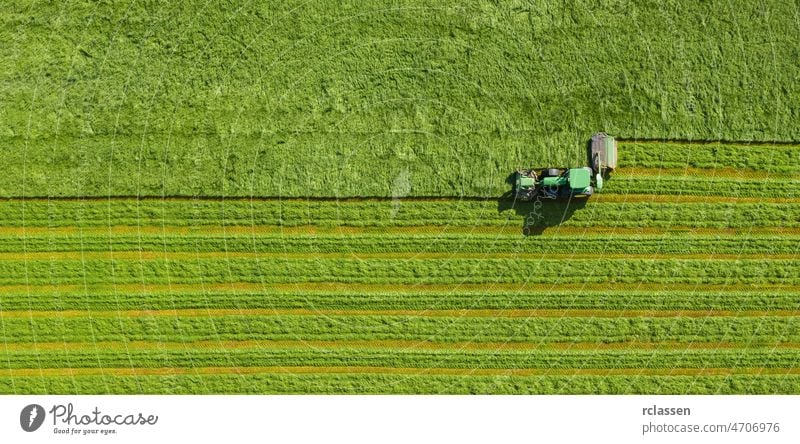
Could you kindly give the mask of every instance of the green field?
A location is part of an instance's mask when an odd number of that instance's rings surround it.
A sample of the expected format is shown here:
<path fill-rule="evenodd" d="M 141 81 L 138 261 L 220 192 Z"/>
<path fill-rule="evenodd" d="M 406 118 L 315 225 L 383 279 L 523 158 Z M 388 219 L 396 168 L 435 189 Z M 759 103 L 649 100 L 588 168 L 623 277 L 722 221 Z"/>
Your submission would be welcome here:
<path fill-rule="evenodd" d="M 198 393 L 799 394 L 800 388 L 800 33 L 797 4 L 781 1 L 491 1 L 187 2 L 10 1 L 0 14 L 0 338 L 0 393 Z M 600 129 L 619 138 L 619 165 L 602 191 L 589 199 L 522 203 L 508 199 L 509 175 L 519 167 L 584 166 L 589 136 Z"/>

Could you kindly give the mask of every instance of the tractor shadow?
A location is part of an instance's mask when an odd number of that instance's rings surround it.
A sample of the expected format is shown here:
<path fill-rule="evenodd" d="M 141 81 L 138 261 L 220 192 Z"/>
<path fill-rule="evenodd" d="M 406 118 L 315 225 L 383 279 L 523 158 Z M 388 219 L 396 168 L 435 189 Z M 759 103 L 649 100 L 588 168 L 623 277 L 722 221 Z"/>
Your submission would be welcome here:
<path fill-rule="evenodd" d="M 516 215 L 523 219 L 523 224 L 521 228 L 522 234 L 526 236 L 535 236 L 542 235 L 547 229 L 559 226 L 573 217 L 576 211 L 582 210 L 590 199 L 585 197 L 577 197 L 561 199 L 550 199 L 538 198 L 531 201 L 522 201 L 515 199 L 513 191 L 508 191 L 498 198 L 497 203 L 498 214 L 508 211 L 514 211 Z M 507 181 L 513 185 L 514 175 L 512 174 Z"/>

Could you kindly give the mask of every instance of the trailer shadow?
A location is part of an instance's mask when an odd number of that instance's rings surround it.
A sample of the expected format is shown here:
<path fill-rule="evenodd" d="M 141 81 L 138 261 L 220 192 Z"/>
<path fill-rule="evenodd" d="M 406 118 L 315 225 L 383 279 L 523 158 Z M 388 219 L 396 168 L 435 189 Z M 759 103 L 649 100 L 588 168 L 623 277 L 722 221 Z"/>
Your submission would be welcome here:
<path fill-rule="evenodd" d="M 526 202 L 515 200 L 513 192 L 507 192 L 498 199 L 498 212 L 514 211 L 516 215 L 523 218 L 522 233 L 526 236 L 534 236 L 543 234 L 547 229 L 561 225 L 572 217 L 576 211 L 583 209 L 586 205 L 589 198 L 578 198 L 551 200 L 547 199 L 540 199 Z"/>

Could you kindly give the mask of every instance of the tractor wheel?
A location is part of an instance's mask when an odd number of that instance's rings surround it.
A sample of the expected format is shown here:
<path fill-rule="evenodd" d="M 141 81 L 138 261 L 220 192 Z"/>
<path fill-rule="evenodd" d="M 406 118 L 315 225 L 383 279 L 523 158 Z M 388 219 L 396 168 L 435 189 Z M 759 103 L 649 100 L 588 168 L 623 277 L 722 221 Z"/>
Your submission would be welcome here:
<path fill-rule="evenodd" d="M 560 176 L 561 173 L 559 169 L 553 168 L 551 168 L 546 171 L 546 176 L 549 177 L 555 177 Z"/>

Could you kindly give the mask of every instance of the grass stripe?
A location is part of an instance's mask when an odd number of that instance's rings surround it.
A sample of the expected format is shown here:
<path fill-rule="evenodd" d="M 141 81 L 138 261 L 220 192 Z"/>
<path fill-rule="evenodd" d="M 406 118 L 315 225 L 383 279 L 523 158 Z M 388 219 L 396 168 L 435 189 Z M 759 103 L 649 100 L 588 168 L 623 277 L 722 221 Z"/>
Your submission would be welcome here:
<path fill-rule="evenodd" d="M 603 193 L 612 193 L 672 195 L 676 194 L 685 195 L 708 196 L 717 199 L 724 197 L 752 197 L 761 199 L 770 198 L 783 198 L 794 199 L 800 192 L 800 181 L 785 177 L 772 177 L 766 174 L 758 179 L 719 177 L 714 176 L 712 172 L 696 176 L 633 176 L 613 177 L 603 189 Z"/>
<path fill-rule="evenodd" d="M 552 343 L 575 342 L 650 342 L 673 341 L 686 343 L 699 342 L 800 342 L 799 316 L 729 317 L 636 317 L 626 318 L 574 317 L 546 318 L 379 316 L 242 316 L 154 317 L 3 318 L 4 343 L 26 343 L 34 336 L 41 342 L 85 342 L 88 336 L 97 341 L 170 341 L 175 342 L 259 340 L 432 340 L 451 343 L 466 342 L 533 342 Z"/>
<path fill-rule="evenodd" d="M 626 141 L 620 143 L 620 164 L 623 168 L 632 166 L 641 167 L 693 168 L 710 169 L 725 167 L 760 172 L 764 178 L 777 173 L 795 173 L 793 166 L 800 157 L 800 151 L 796 144 L 761 144 L 745 142 L 712 142 L 696 143 L 684 141 L 666 141 L 656 142 Z"/>
<path fill-rule="evenodd" d="M 302 258 L 311 255 L 322 258 L 352 257 L 377 258 L 381 257 L 398 258 L 415 256 L 437 258 L 450 256 L 499 258 L 504 257 L 540 257 L 545 253 L 557 258 L 588 257 L 601 253 L 608 257 L 623 258 L 628 255 L 650 255 L 660 257 L 696 255 L 698 259 L 715 255 L 722 257 L 747 256 L 784 256 L 800 252 L 800 236 L 790 236 L 785 233 L 768 235 L 748 233 L 724 237 L 689 231 L 671 231 L 658 235 L 642 233 L 625 235 L 624 229 L 620 232 L 596 233 L 591 229 L 571 234 L 553 230 L 554 234 L 546 236 L 520 236 L 519 232 L 510 235 L 448 230 L 443 229 L 438 233 L 420 234 L 410 233 L 266 234 L 202 233 L 152 233 L 58 234 L 55 229 L 51 234 L 0 235 L 0 260 L 29 259 L 94 259 L 111 257 L 146 260 L 156 258 L 187 259 L 225 257 Z"/>
<path fill-rule="evenodd" d="M 769 283 L 779 285 L 794 285 L 800 283 L 800 260 L 756 259 L 723 260 L 693 259 L 572 259 L 568 267 L 559 259 L 523 259 L 511 257 L 502 259 L 461 259 L 452 257 L 444 259 L 284 259 L 260 260 L 225 258 L 175 261 L 163 260 L 61 260 L 55 265 L 50 261 L 0 261 L 0 283 L 8 285 L 28 284 L 98 284 L 106 282 L 112 275 L 115 282 L 122 284 L 156 284 L 168 281 L 180 284 L 224 283 L 229 281 L 280 284 L 330 282 L 373 284 L 449 284 L 460 282 L 472 284 L 517 283 L 593 283 L 708 284 L 733 285 Z"/>
<path fill-rule="evenodd" d="M 800 349 L 800 342 L 707 342 L 687 343 L 666 341 L 662 342 L 640 342 L 636 341 L 615 343 L 587 342 L 542 343 L 532 342 L 437 342 L 422 340 L 347 340 L 331 341 L 309 340 L 255 340 L 227 341 L 216 341 L 176 342 L 147 341 L 111 342 L 107 341 L 91 342 L 50 342 L 10 343 L 3 346 L 4 352 L 36 352 L 113 350 L 120 351 L 139 350 L 156 352 L 173 351 L 223 351 L 245 349 L 263 350 L 280 349 L 317 350 L 323 349 L 388 350 L 481 351 L 546 351 L 550 350 L 567 351 L 629 351 L 654 350 L 679 352 L 698 350 L 712 351 L 723 350 L 793 350 Z"/>
<path fill-rule="evenodd" d="M 30 288 L 30 294 L 24 287 L 13 293 L 0 293 L 0 307 L 4 311 L 26 311 L 34 308 L 38 311 L 88 310 L 100 311 L 133 310 L 222 309 L 248 309 L 367 310 L 469 310 L 486 309 L 589 310 L 632 310 L 729 311 L 734 307 L 741 311 L 800 310 L 800 294 L 795 287 L 754 287 L 746 291 L 734 288 L 705 291 L 701 288 L 677 290 L 668 286 L 657 288 L 622 286 L 618 288 L 593 289 L 567 285 L 531 286 L 512 288 L 470 286 L 445 288 L 422 286 L 384 288 L 380 290 L 348 287 L 321 289 L 306 284 L 295 288 L 260 288 L 257 284 L 246 288 L 187 286 L 170 288 L 166 286 L 121 289 L 107 288 Z"/>
<path fill-rule="evenodd" d="M 373 367 L 364 366 L 354 367 L 325 367 L 304 366 L 300 367 L 209 367 L 187 368 L 106 368 L 97 369 L 85 368 L 58 368 L 0 369 L 0 377 L 17 377 L 36 376 L 45 377 L 102 375 L 109 376 L 159 376 L 182 375 L 268 374 L 272 373 L 285 374 L 374 374 L 419 375 L 482 376 L 569 376 L 573 375 L 614 376 L 628 375 L 633 376 L 718 376 L 741 375 L 800 375 L 800 368 L 694 368 L 650 369 L 646 368 L 628 369 L 590 369 L 586 368 L 564 369 L 500 369 L 417 368 Z"/>
<path fill-rule="evenodd" d="M 639 283 L 611 282 L 593 283 L 501 283 L 480 284 L 462 283 L 434 284 L 416 283 L 412 284 L 319 282 L 309 283 L 263 283 L 233 281 L 224 283 L 202 283 L 203 294 L 210 296 L 217 293 L 227 294 L 281 292 L 300 294 L 319 294 L 333 292 L 353 294 L 364 293 L 438 293 L 451 294 L 463 292 L 485 294 L 500 292 L 522 293 L 539 292 L 550 292 L 562 290 L 579 291 L 633 292 L 644 291 L 663 293 L 676 292 L 723 292 L 727 293 L 744 292 L 797 293 L 797 287 L 789 284 L 760 283 L 756 284 L 727 284 Z M 198 293 L 198 284 L 161 284 L 141 283 L 121 284 L 93 284 L 89 285 L 65 284 L 56 285 L 40 284 L 23 285 L 15 284 L 0 285 L 0 295 L 75 295 L 98 294 L 121 295 Z"/>
<path fill-rule="evenodd" d="M 6 369 L 45 368 L 113 368 L 117 367 L 148 368 L 168 367 L 185 368 L 227 366 L 235 367 L 299 367 L 376 366 L 398 368 L 521 369 L 571 369 L 575 368 L 616 369 L 723 368 L 781 368 L 796 367 L 800 357 L 798 349 L 747 348 L 747 354 L 743 356 L 743 349 L 687 350 L 664 349 L 660 350 L 574 350 L 570 349 L 530 350 L 405 349 L 347 348 L 238 348 L 224 349 L 216 348 L 200 349 L 187 347 L 183 349 L 120 349 L 42 350 L 6 352 L 4 358 Z"/>
<path fill-rule="evenodd" d="M 559 376 L 476 376 L 341 374 L 284 374 L 179 375 L 165 376 L 84 376 L 44 377 L 39 376 L 0 378 L 0 393 L 28 394 L 144 394 L 310 394 L 519 394 L 776 394 L 800 394 L 800 377 L 792 375 L 665 376 L 624 375 L 620 376 L 587 376 L 581 375 Z"/>
<path fill-rule="evenodd" d="M 538 208 L 534 202 L 525 203 L 502 200 L 481 200 L 355 201 L 259 202 L 237 201 L 202 201 L 168 202 L 147 201 L 75 202 L 62 201 L 46 202 L 0 202 L 0 226 L 22 227 L 40 227 L 71 226 L 107 228 L 111 225 L 132 226 L 147 224 L 158 226 L 258 226 L 273 225 L 286 227 L 315 225 L 331 227 L 343 226 L 370 227 L 429 226 L 433 225 L 466 227 L 485 226 L 522 228 L 528 220 L 533 233 L 558 226 L 587 227 L 653 227 L 740 228 L 763 227 L 800 228 L 800 197 L 777 202 L 755 197 L 751 202 L 715 196 L 690 199 L 685 197 L 653 198 L 628 195 L 596 195 L 590 201 L 582 200 L 548 202 Z"/>
<path fill-rule="evenodd" d="M 434 225 L 370 227 L 302 225 L 298 226 L 246 225 L 216 226 L 212 225 L 194 226 L 138 226 L 115 225 L 107 227 L 24 227 L 0 226 L 0 235 L 8 238 L 26 239 L 42 237 L 49 239 L 71 236 L 79 242 L 89 236 L 101 236 L 107 247 L 116 236 L 134 236 L 138 239 L 142 236 L 162 235 L 160 237 L 187 236 L 207 237 L 217 236 L 227 239 L 239 238 L 252 240 L 256 237 L 273 236 L 279 239 L 289 239 L 298 236 L 316 237 L 321 236 L 331 236 L 339 239 L 360 236 L 487 236 L 521 239 L 522 229 L 516 225 L 503 226 L 477 225 L 466 227 L 460 226 Z M 755 237 L 760 236 L 800 237 L 800 227 L 705 228 L 678 225 L 667 227 L 607 227 L 599 226 L 581 227 L 560 226 L 544 232 L 536 237 L 543 238 L 558 238 L 578 235 L 589 238 L 613 236 L 618 237 L 628 237 L 677 235 L 683 238 L 717 236 Z"/>
<path fill-rule="evenodd" d="M 800 252 L 788 254 L 784 253 L 739 253 L 687 254 L 675 253 L 669 254 L 647 253 L 556 253 L 548 252 L 526 253 L 511 251 L 504 253 L 476 253 L 457 251 L 447 253 L 425 252 L 397 252 L 375 253 L 353 251 L 349 253 L 330 253 L 318 252 L 302 253 L 225 251 L 209 252 L 205 251 L 191 252 L 156 251 L 115 251 L 102 252 L 92 251 L 61 251 L 0 253 L 0 261 L 57 261 L 102 260 L 151 261 L 155 260 L 182 261 L 220 259 L 302 260 L 329 259 L 341 259 L 345 260 L 362 259 L 378 260 L 383 259 L 412 259 L 416 260 L 429 259 L 506 259 L 510 256 L 519 259 L 565 260 L 584 259 L 609 259 L 626 260 L 630 259 L 657 260 L 681 259 L 732 260 L 746 259 L 753 260 L 779 259 L 784 260 L 800 259 Z M 797 246 L 789 245 L 791 249 L 798 250 Z"/>
<path fill-rule="evenodd" d="M 741 169 L 723 166 L 716 167 L 712 166 L 702 168 L 688 167 L 669 168 L 647 167 L 624 167 L 616 169 L 613 173 L 614 178 L 623 177 L 662 177 L 683 178 L 702 177 L 715 178 L 738 179 L 756 180 L 761 181 L 766 178 L 770 179 L 779 178 L 791 178 L 800 179 L 800 174 L 795 171 L 784 171 L 768 172 L 741 168 Z"/>
<path fill-rule="evenodd" d="M 712 204 L 716 203 L 721 204 L 753 204 L 757 203 L 788 204 L 800 203 L 800 198 L 786 197 L 773 197 L 767 196 L 763 197 L 749 196 L 722 196 L 708 195 L 708 196 L 685 194 L 677 192 L 674 194 L 662 194 L 632 193 L 621 190 L 615 193 L 597 193 L 590 198 L 592 203 L 649 203 L 680 204 L 703 203 Z"/>
<path fill-rule="evenodd" d="M 14 204 L 18 205 L 23 203 L 56 206 L 66 205 L 86 207 L 107 207 L 120 204 L 136 207 L 149 207 L 157 203 L 176 203 L 189 204 L 199 207 L 210 203 L 225 204 L 235 207 L 247 208 L 252 211 L 266 204 L 280 204 L 304 207 L 311 205 L 336 205 L 381 204 L 385 205 L 422 204 L 453 204 L 457 203 L 496 204 L 500 196 L 450 196 L 354 197 L 329 198 L 316 196 L 296 197 L 266 196 L 121 196 L 97 197 L 0 197 L 0 204 Z M 723 197 L 686 195 L 681 193 L 671 194 L 658 194 L 618 192 L 599 192 L 591 197 L 592 202 L 616 202 L 625 201 L 674 203 L 711 202 L 738 203 L 800 203 L 800 197 L 783 197 L 727 196 Z M 701 170 L 706 174 L 711 170 Z"/>
<path fill-rule="evenodd" d="M 101 318 L 176 317 L 233 316 L 381 316 L 438 317 L 517 318 L 578 318 L 582 317 L 605 318 L 632 318 L 636 317 L 655 318 L 684 317 L 693 318 L 722 317 L 794 317 L 800 315 L 800 307 L 796 310 L 641 310 L 632 309 L 584 310 L 577 309 L 557 310 L 535 309 L 479 309 L 457 310 L 341 310 L 319 309 L 264 309 L 242 308 L 230 309 L 209 308 L 205 309 L 89 311 L 81 310 L 43 311 L 0 311 L 0 318 L 8 319 L 31 318 Z"/>

